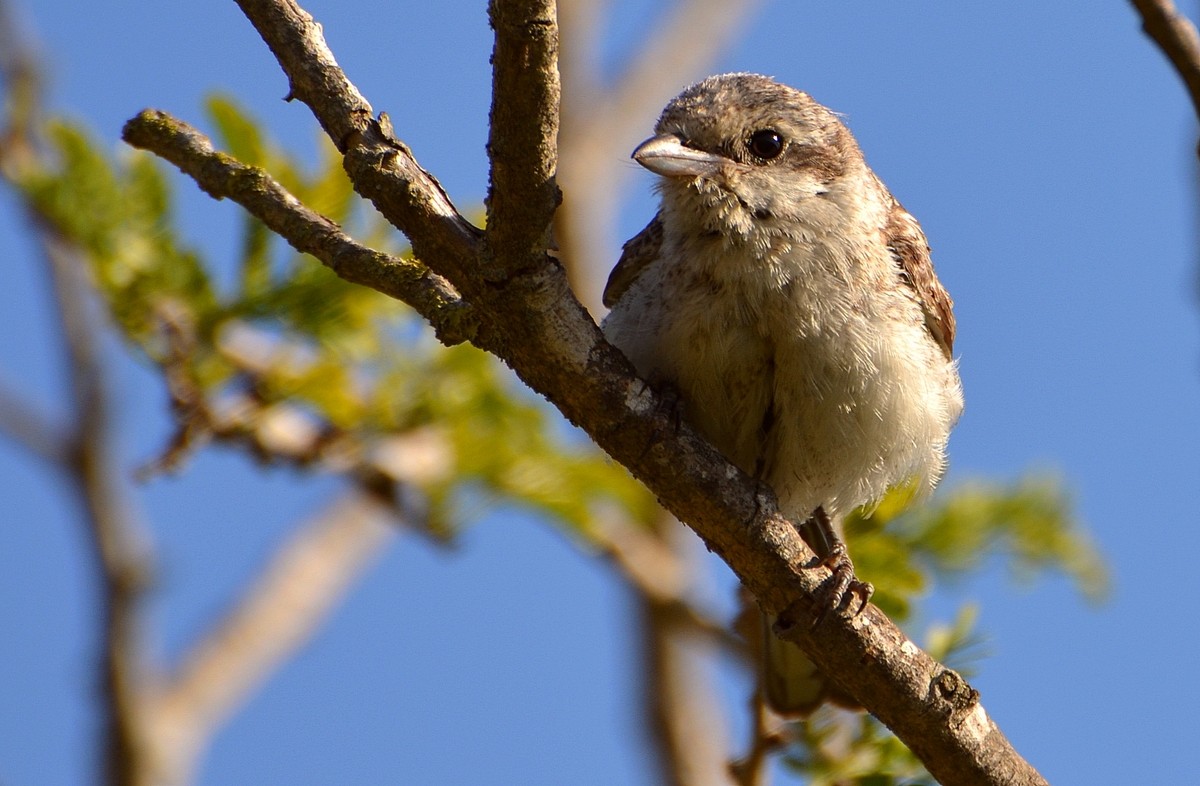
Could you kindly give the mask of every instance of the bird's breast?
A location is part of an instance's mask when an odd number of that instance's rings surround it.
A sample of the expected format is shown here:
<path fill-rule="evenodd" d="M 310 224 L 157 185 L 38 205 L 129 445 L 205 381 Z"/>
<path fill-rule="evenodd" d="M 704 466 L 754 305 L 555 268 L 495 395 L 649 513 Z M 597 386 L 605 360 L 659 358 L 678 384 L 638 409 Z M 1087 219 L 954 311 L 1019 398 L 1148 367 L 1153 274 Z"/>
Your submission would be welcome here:
<path fill-rule="evenodd" d="M 929 337 L 919 305 L 903 289 L 856 271 L 844 248 L 797 242 L 765 256 L 724 252 L 700 260 L 678 249 L 645 274 L 617 306 L 606 325 L 606 334 L 629 356 L 644 377 L 676 387 L 684 403 L 686 415 L 735 465 L 770 482 L 790 516 L 805 517 L 819 504 L 841 513 L 882 496 L 890 485 L 918 476 L 930 487 L 941 473 L 946 438 L 962 404 L 956 373 Z"/>

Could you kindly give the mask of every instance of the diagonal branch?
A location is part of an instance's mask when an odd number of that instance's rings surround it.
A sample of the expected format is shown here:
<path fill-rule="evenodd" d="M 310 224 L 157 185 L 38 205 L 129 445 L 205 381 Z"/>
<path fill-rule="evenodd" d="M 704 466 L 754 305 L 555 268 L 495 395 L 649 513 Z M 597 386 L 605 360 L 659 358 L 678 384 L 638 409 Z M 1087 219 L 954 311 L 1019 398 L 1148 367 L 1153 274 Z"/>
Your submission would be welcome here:
<path fill-rule="evenodd" d="M 530 254 L 511 259 L 487 259 L 477 231 L 460 217 L 434 179 L 422 170 L 402 143 L 392 138 L 386 119 L 368 120 L 320 38 L 319 27 L 289 0 L 238 0 L 290 76 L 294 92 L 309 104 L 327 130 L 354 129 L 336 142 L 345 152 L 345 166 L 357 189 L 410 238 L 418 259 L 447 278 L 480 315 L 480 326 L 473 343 L 498 355 L 528 384 L 550 400 L 653 491 L 676 516 L 687 522 L 733 569 L 769 615 L 782 615 L 781 634 L 800 645 L 811 658 L 909 745 L 943 784 L 1041 784 L 1045 782 L 1014 750 L 982 708 L 973 689 L 910 642 L 876 607 L 868 607 L 858 618 L 830 618 L 814 631 L 817 592 L 830 575 L 801 540 L 793 524 L 779 515 L 773 495 L 735 468 L 685 423 L 680 424 L 619 353 L 607 343 L 570 290 L 562 270 L 548 257 Z M 479 274 L 487 267 L 518 272 L 500 281 Z M 353 117 L 329 117 L 340 106 L 358 106 Z M 342 95 L 323 96 L 312 93 L 313 84 Z"/>
<path fill-rule="evenodd" d="M 1193 104 L 1195 112 L 1200 116 L 1200 38 L 1194 25 L 1182 14 L 1178 12 L 1171 0 L 1130 0 L 1142 18 L 1142 29 L 1159 47 L 1172 64 L 1185 85 Z"/>
<path fill-rule="evenodd" d="M 363 284 L 409 303 L 435 325 L 444 344 L 474 325 L 474 313 L 444 280 L 416 263 L 366 248 L 344 235 L 331 222 L 304 206 L 266 173 L 213 150 L 211 142 L 196 129 L 163 113 L 146 111 L 127 122 L 125 141 L 164 157 L 194 179 L 210 195 L 235 201 L 298 249 L 311 254 L 347 280 Z M 594 535 L 627 579 L 656 604 L 670 610 L 679 623 L 735 652 L 741 647 L 724 629 L 685 602 L 679 567 L 665 568 L 679 561 L 663 543 L 640 527 L 616 518 L 599 518 Z M 196 427 L 214 438 L 248 441 L 252 452 L 263 452 L 301 464 L 314 462 L 328 435 L 266 446 L 260 433 L 269 429 L 269 420 L 261 407 L 226 407 L 222 413 L 211 412 L 194 382 L 180 378 L 184 364 L 168 364 L 169 385 L 176 409 L 197 411 L 181 415 L 185 421 L 200 420 Z M 231 341 L 222 349 L 233 363 L 247 372 L 258 372 L 250 348 L 259 338 L 246 327 L 228 333 L 241 341 Z M 400 480 L 394 469 L 377 462 L 375 456 L 365 452 L 350 473 L 365 478 Z M 189 329 L 163 314 L 168 345 L 189 342 L 188 336 L 172 337 Z M 169 452 L 160 468 L 170 468 L 174 460 Z"/>
<path fill-rule="evenodd" d="M 445 278 L 429 271 L 423 264 L 363 247 L 341 231 L 333 222 L 308 208 L 260 168 L 245 165 L 226 155 L 216 152 L 208 139 L 196 129 L 161 112 L 146 110 L 125 124 L 122 138 L 133 146 L 150 150 L 192 177 L 211 197 L 233 199 L 297 249 L 318 258 L 339 276 L 350 282 L 361 284 L 408 303 L 433 325 L 443 343 L 454 344 L 470 338 L 476 328 L 475 315 Z"/>
<path fill-rule="evenodd" d="M 221 723 L 289 656 L 307 641 L 370 561 L 390 542 L 397 530 L 391 523 L 395 510 L 358 490 L 344 495 L 294 533 L 224 619 L 188 652 L 178 670 L 160 690 L 153 710 L 158 733 L 164 737 L 163 749 L 172 755 L 171 770 L 184 783 L 199 753 Z"/>
<path fill-rule="evenodd" d="M 612 86 L 606 85 L 593 75 L 598 34 L 597 4 L 591 0 L 560 0 L 560 17 L 564 19 L 562 134 L 560 183 L 565 193 L 563 204 L 556 219 L 556 238 L 576 291 L 587 307 L 598 313 L 604 274 L 615 258 L 611 240 L 614 233 L 621 186 L 629 180 L 635 168 L 620 165 L 648 130 L 652 118 L 683 85 L 701 75 L 719 51 L 735 38 L 760 0 L 680 0 L 649 34 Z"/>
<path fill-rule="evenodd" d="M 56 469 L 64 466 L 70 457 L 72 446 L 70 439 L 61 426 L 55 422 L 31 402 L 25 399 L 6 385 L 0 384 L 0 432 Z"/>

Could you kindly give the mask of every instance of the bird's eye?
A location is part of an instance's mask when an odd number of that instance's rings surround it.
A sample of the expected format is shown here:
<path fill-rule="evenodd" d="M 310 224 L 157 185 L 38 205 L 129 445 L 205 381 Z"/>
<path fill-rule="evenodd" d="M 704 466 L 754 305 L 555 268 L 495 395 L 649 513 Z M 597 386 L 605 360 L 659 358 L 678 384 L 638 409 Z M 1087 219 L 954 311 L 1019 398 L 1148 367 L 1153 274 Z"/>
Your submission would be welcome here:
<path fill-rule="evenodd" d="M 784 146 L 784 139 L 778 132 L 772 129 L 764 129 L 755 132 L 750 136 L 749 145 L 749 151 L 756 157 L 762 160 L 771 160 L 777 157 L 782 153 Z"/>

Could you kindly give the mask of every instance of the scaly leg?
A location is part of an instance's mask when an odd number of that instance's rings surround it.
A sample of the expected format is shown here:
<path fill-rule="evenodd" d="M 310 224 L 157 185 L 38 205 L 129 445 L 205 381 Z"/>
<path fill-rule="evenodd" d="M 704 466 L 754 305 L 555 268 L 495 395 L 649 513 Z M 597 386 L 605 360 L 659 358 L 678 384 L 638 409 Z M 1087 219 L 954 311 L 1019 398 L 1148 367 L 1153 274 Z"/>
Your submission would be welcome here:
<path fill-rule="evenodd" d="M 874 589 L 871 584 L 857 579 L 854 574 L 854 568 L 846 546 L 823 507 L 818 507 L 805 525 L 819 542 L 810 544 L 821 558 L 821 564 L 832 571 L 832 576 L 820 599 L 821 609 L 814 619 L 813 626 L 819 625 L 830 611 L 841 611 L 853 596 L 860 601 L 851 616 L 857 616 L 865 609 Z"/>

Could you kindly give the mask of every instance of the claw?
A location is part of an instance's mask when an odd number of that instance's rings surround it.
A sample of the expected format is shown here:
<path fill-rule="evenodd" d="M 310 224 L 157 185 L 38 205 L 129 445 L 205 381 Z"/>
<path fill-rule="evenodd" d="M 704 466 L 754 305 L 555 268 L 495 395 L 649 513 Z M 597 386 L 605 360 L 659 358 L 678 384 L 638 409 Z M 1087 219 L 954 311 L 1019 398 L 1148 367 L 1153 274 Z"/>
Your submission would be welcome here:
<path fill-rule="evenodd" d="M 864 611 L 874 590 L 873 586 L 868 582 L 863 582 L 855 577 L 853 564 L 843 543 L 839 541 L 834 546 L 830 554 L 820 563 L 831 570 L 832 576 L 821 592 L 818 602 L 820 609 L 812 624 L 814 628 L 821 624 L 827 617 L 830 612 L 842 612 L 853 599 L 857 598 L 858 606 L 849 612 L 849 617 L 856 617 Z"/>
<path fill-rule="evenodd" d="M 642 449 L 642 457 L 649 453 L 654 446 L 665 439 L 673 438 L 679 434 L 683 420 L 683 400 L 677 388 L 669 384 L 654 384 L 649 386 L 658 394 L 658 404 L 656 408 L 656 419 L 660 419 L 667 421 L 666 427 L 656 426 L 651 438 Z"/>
<path fill-rule="evenodd" d="M 817 536 L 827 548 L 819 564 L 832 572 L 831 578 L 821 591 L 818 600 L 819 611 L 816 615 L 812 624 L 814 628 L 821 624 L 831 611 L 841 613 L 854 597 L 860 602 L 848 615 L 855 618 L 864 611 L 874 590 L 870 583 L 858 580 L 854 574 L 854 567 L 846 547 L 823 508 L 818 507 L 810 520 Z"/>

